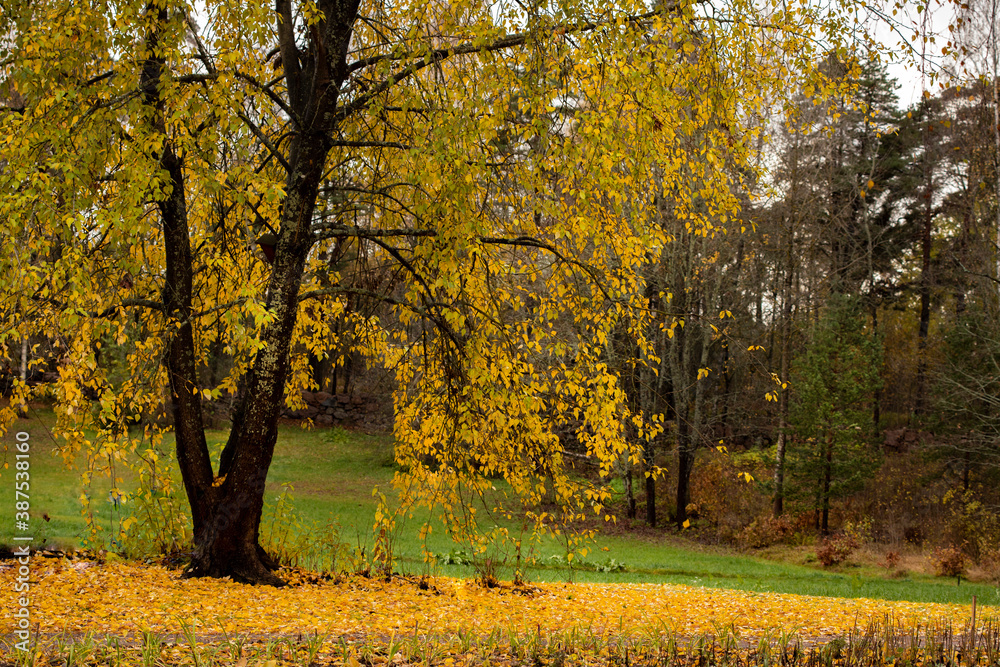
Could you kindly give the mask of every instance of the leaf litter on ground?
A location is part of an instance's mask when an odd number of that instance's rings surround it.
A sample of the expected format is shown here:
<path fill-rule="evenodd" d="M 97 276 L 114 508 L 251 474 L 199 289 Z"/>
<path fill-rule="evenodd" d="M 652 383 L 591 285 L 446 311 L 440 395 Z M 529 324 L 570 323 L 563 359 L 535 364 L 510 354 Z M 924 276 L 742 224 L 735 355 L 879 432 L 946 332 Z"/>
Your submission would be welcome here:
<path fill-rule="evenodd" d="M 103 563 L 57 559 L 32 561 L 30 600 L 32 625 L 42 636 L 65 632 L 136 637 L 144 631 L 176 636 L 188 629 L 196 633 L 281 636 L 311 634 L 385 637 L 411 632 L 484 635 L 497 628 L 545 633 L 587 627 L 593 632 L 640 634 L 660 627 L 682 637 L 701 635 L 727 626 L 744 639 L 779 632 L 794 632 L 801 638 L 827 638 L 841 636 L 876 619 L 892 618 L 907 626 L 964 623 L 970 616 L 970 605 L 853 599 L 729 590 L 670 584 L 535 583 L 523 588 L 506 584 L 488 589 L 472 580 L 437 577 L 384 580 L 357 576 L 329 580 L 299 572 L 284 573 L 292 584 L 283 588 L 247 585 L 219 579 L 184 579 L 178 570 L 121 561 Z M 14 562 L 0 564 L 0 586 L 13 592 L 17 571 Z M 0 634 L 10 636 L 15 628 L 13 599 L 4 609 Z M 996 615 L 993 607 L 979 607 L 980 619 Z"/>

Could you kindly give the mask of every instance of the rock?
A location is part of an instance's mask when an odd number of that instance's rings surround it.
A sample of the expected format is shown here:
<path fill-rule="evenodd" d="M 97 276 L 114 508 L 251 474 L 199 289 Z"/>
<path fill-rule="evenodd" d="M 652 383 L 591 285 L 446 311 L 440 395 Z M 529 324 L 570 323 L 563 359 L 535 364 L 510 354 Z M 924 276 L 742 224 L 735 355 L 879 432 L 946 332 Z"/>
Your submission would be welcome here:
<path fill-rule="evenodd" d="M 314 400 L 319 404 L 327 408 L 327 402 L 333 398 L 333 395 L 324 391 L 314 392 Z"/>
<path fill-rule="evenodd" d="M 341 421 L 346 420 L 348 416 L 347 412 L 343 410 L 336 410 L 333 414 L 334 418 Z"/>
<path fill-rule="evenodd" d="M 331 395 L 327 394 L 328 398 L 321 401 L 320 405 L 327 408 L 332 408 L 338 405 L 338 403 L 335 398 Z"/>
<path fill-rule="evenodd" d="M 304 389 L 301 393 L 302 398 L 305 403 L 310 404 L 315 402 L 315 395 L 311 392 Z"/>
<path fill-rule="evenodd" d="M 316 424 L 320 426 L 328 426 L 332 425 L 334 420 L 332 416 L 328 414 L 320 414 L 316 419 Z"/>

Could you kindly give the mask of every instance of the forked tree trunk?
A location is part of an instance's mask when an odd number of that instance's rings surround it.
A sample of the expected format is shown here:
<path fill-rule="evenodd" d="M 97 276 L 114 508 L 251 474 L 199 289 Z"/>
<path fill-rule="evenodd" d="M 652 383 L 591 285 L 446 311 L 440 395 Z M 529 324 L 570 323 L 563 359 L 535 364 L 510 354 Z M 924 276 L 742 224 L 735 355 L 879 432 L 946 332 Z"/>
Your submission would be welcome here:
<path fill-rule="evenodd" d="M 156 156 L 171 182 L 170 196 L 158 203 L 163 225 L 166 271 L 163 306 L 165 315 L 180 324 L 169 341 L 165 362 L 169 374 L 178 460 L 192 512 L 195 552 L 186 576 L 229 576 L 245 583 L 284 584 L 273 572 L 277 564 L 259 547 L 259 529 L 267 475 L 277 438 L 277 424 L 290 365 L 290 349 L 306 258 L 313 243 L 311 222 L 334 126 L 338 92 L 347 74 L 346 55 L 358 4 L 356 0 L 319 3 L 326 20 L 313 26 L 314 52 L 303 68 L 295 42 L 289 0 L 277 0 L 278 30 L 290 100 L 298 131 L 291 140 L 286 158 L 288 170 L 278 238 L 265 307 L 274 315 L 261 334 L 262 346 L 244 380 L 229 439 L 221 455 L 218 477 L 214 476 L 205 436 L 192 323 L 193 264 L 186 204 L 183 159 L 176 151 L 165 129 L 165 105 L 161 88 L 167 66 L 157 46 L 170 17 L 166 9 L 151 3 L 146 10 L 153 26 L 145 38 L 152 56 L 142 64 L 141 81 L 144 103 L 150 112 L 151 130 L 164 138 L 162 154 Z"/>
<path fill-rule="evenodd" d="M 305 262 L 312 243 L 309 225 L 329 143 L 324 134 L 304 135 L 302 146 L 293 146 L 291 153 L 299 158 L 292 166 L 289 182 L 299 187 L 289 191 L 282 214 L 282 231 L 278 239 L 266 306 L 275 317 L 262 333 L 263 344 L 244 382 L 241 398 L 237 405 L 229 438 L 220 458 L 217 492 L 202 534 L 196 536 L 196 552 L 187 572 L 189 576 L 231 576 L 234 580 L 281 585 L 282 581 L 270 572 L 276 566 L 259 545 L 259 526 L 263 505 L 266 479 L 277 438 L 277 424 L 283 399 L 285 382 L 290 369 L 290 347 L 297 316 L 299 290 L 302 282 Z"/>

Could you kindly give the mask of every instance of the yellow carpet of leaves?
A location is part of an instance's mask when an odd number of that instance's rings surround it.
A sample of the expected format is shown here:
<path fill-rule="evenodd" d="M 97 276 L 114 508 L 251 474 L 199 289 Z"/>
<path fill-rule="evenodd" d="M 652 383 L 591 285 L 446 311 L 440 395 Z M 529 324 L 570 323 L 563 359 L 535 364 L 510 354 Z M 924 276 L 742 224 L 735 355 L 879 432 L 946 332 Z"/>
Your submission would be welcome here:
<path fill-rule="evenodd" d="M 329 633 L 333 636 L 351 635 L 384 636 L 403 633 L 487 633 L 496 627 L 524 632 L 562 631 L 576 626 L 598 632 L 637 633 L 658 629 L 672 630 L 679 636 L 708 633 L 732 622 L 740 636 L 759 636 L 767 631 L 794 630 L 801 637 L 831 637 L 889 616 L 906 623 L 964 623 L 970 616 L 969 606 L 828 598 L 782 594 L 735 591 L 675 585 L 538 583 L 523 589 L 505 587 L 486 589 L 471 581 L 432 577 L 425 591 L 413 580 L 398 579 L 388 583 L 376 579 L 348 578 L 340 582 L 303 583 L 281 589 L 243 585 L 224 580 L 181 579 L 178 571 L 138 564 L 35 559 L 32 563 L 31 600 L 32 627 L 38 622 L 41 634 L 89 632 L 136 636 L 137 632 L 180 633 L 184 622 L 200 633 L 255 634 Z M 15 568 L 0 564 L 0 587 L 13 592 Z M 12 633 L 14 600 L 5 605 L 0 635 Z M 994 616 L 996 609 L 982 608 L 980 614 Z"/>

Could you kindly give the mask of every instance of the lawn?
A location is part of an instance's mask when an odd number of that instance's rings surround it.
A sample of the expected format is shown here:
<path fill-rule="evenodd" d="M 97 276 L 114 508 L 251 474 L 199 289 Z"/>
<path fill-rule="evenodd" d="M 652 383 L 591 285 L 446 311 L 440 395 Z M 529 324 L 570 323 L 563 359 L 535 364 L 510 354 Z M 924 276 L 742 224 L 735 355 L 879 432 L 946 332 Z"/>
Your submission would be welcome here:
<path fill-rule="evenodd" d="M 777 562 L 709 548 L 672 536 L 617 536 L 599 536 L 585 559 L 586 567 L 567 567 L 562 545 L 550 539 L 535 546 L 532 554 L 540 566 L 525 569 L 528 580 L 624 583 L 670 583 L 751 591 L 967 604 L 976 596 L 981 604 L 1000 604 L 1000 592 L 996 587 L 916 575 L 892 580 L 866 569 L 836 572 Z M 339 547 L 341 563 L 363 550 L 370 555 L 373 541 L 371 527 L 376 506 L 371 490 L 376 487 L 389 493 L 394 470 L 391 436 L 367 435 L 336 428 L 306 430 L 295 424 L 283 424 L 269 476 L 263 532 L 273 545 L 290 546 L 308 537 L 317 551 L 331 552 Z M 51 412 L 39 410 L 28 419 L 21 419 L 16 428 L 30 433 L 32 518 L 36 543 L 43 541 L 58 547 L 76 547 L 85 528 L 80 497 L 83 490 L 78 470 L 67 469 L 53 453 L 55 444 L 47 430 L 54 418 Z M 467 577 L 476 575 L 467 551 L 451 541 L 437 523 L 427 540 L 426 548 L 441 557 L 436 564 L 424 563 L 418 530 L 429 515 L 419 512 L 399 524 L 393 544 L 399 573 Z M 108 480 L 100 478 L 89 490 L 101 520 L 108 523 L 113 509 L 108 499 Z M 288 491 L 297 521 L 286 525 L 275 519 L 275 508 L 282 493 Z M 13 470 L 7 470 L 0 479 L 0 502 L 13 506 Z M 210 448 L 217 454 L 227 434 L 223 431 L 209 431 Z M 14 526 L 4 522 L 0 527 L 0 543 L 10 544 Z M 13 436 L 4 437 L 6 461 L 13 462 Z M 500 570 L 501 577 L 511 577 L 510 569 Z M 611 566 L 621 563 L 623 571 Z"/>

